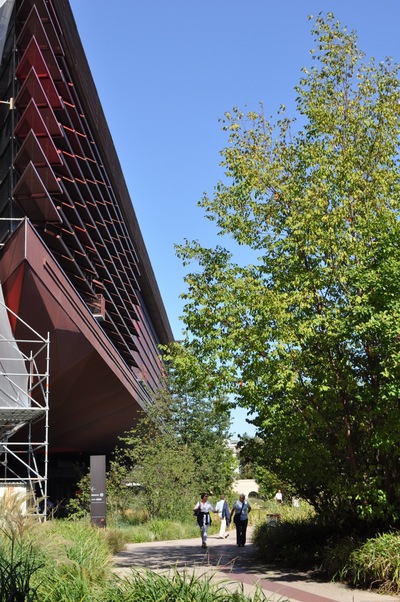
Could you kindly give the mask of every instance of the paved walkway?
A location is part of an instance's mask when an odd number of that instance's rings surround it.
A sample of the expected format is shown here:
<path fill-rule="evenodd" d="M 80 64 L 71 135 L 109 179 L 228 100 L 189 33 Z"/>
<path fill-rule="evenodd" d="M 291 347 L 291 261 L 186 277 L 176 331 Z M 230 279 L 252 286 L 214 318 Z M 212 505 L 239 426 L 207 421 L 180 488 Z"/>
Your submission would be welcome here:
<path fill-rule="evenodd" d="M 251 542 L 241 549 L 236 546 L 235 533 L 231 532 L 227 539 L 221 540 L 214 536 L 209 536 L 207 550 L 202 550 L 200 543 L 200 538 L 135 544 L 128 544 L 123 552 L 116 555 L 114 559 L 117 573 L 123 575 L 132 568 L 143 568 L 159 571 L 167 571 L 172 569 L 185 570 L 191 575 L 194 570 L 197 575 L 206 574 L 215 580 L 222 581 L 234 591 L 241 586 L 247 595 L 252 595 L 259 586 L 273 602 L 286 600 L 304 602 L 400 602 L 400 596 L 380 595 L 372 592 L 348 588 L 342 584 L 328 583 L 317 580 L 313 574 L 299 571 L 286 571 L 271 565 L 263 565 L 254 559 L 255 550 Z"/>

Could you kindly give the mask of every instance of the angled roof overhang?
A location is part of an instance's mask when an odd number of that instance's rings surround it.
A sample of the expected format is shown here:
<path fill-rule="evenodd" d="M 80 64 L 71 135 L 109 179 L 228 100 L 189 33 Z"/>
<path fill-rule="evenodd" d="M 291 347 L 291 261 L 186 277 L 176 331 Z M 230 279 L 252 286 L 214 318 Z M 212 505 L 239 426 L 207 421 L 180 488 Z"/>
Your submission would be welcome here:
<path fill-rule="evenodd" d="M 0 260 L 0 280 L 3 288 L 6 305 L 40 334 L 50 333 L 50 348 L 49 451 L 104 453 L 113 449 L 119 436 L 132 426 L 146 401 L 144 392 L 85 304 L 69 283 L 28 220 L 24 220 L 5 245 Z M 19 339 L 24 338 L 23 326 L 11 321 L 15 336 Z"/>

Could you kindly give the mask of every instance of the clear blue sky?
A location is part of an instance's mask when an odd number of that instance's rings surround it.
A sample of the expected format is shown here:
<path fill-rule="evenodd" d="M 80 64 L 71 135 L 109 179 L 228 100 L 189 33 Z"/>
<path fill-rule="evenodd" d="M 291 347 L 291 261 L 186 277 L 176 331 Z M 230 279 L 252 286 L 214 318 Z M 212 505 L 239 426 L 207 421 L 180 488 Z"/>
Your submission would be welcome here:
<path fill-rule="evenodd" d="M 234 106 L 257 110 L 259 102 L 263 102 L 266 113 L 274 115 L 281 104 L 286 104 L 290 115 L 301 68 L 311 64 L 309 51 L 313 46 L 308 15 L 331 11 L 342 24 L 358 32 L 360 48 L 378 61 L 390 56 L 400 63 L 400 0 L 191 0 L 70 0 L 80 34 L 120 161 L 175 337 L 182 338 L 181 316 L 184 269 L 175 255 L 174 244 L 183 242 L 184 238 L 198 239 L 204 244 L 216 244 L 215 228 L 205 220 L 197 204 L 204 191 L 210 193 L 222 175 L 219 152 L 226 142 L 217 119 Z M 253 428 L 245 423 L 244 411 L 234 415 L 233 432 L 253 434 Z"/>

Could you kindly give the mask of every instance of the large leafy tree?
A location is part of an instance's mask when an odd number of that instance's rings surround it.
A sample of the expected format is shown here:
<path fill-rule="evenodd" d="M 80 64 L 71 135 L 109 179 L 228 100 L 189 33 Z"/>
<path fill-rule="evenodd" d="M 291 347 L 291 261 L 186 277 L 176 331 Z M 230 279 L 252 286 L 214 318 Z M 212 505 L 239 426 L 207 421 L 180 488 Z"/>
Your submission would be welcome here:
<path fill-rule="evenodd" d="M 400 230 L 400 181 L 399 156 L 400 96 L 399 67 L 389 59 L 377 64 L 372 60 L 366 62 L 357 45 L 357 35 L 342 28 L 332 15 L 318 16 L 313 23 L 314 46 L 310 69 L 304 69 L 297 90 L 297 121 L 288 117 L 282 105 L 276 120 L 267 119 L 264 112 L 243 114 L 238 108 L 226 114 L 223 125 L 229 140 L 222 153 L 225 178 L 217 184 L 212 198 L 205 195 L 200 204 L 221 235 L 248 249 L 248 264 L 238 265 L 231 247 L 204 248 L 197 241 L 178 246 L 178 254 L 186 264 L 195 264 L 186 279 L 184 318 L 188 333 L 187 345 L 202 364 L 210 386 L 235 398 L 255 413 L 263 465 L 312 503 L 320 514 L 361 526 L 383 527 L 400 523 Z"/>

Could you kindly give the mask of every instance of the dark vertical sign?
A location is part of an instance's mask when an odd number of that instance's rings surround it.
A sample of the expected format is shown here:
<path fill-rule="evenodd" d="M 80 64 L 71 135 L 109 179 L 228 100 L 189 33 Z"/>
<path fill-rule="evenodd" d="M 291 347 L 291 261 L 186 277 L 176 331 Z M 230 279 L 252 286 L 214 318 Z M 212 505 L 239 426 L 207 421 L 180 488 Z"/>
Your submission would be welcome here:
<path fill-rule="evenodd" d="M 91 523 L 93 526 L 104 527 L 106 526 L 106 457 L 103 455 L 99 456 L 90 456 L 90 473 L 91 495 Z"/>

